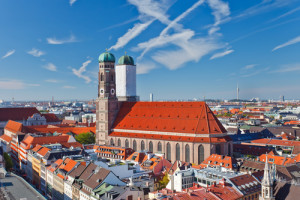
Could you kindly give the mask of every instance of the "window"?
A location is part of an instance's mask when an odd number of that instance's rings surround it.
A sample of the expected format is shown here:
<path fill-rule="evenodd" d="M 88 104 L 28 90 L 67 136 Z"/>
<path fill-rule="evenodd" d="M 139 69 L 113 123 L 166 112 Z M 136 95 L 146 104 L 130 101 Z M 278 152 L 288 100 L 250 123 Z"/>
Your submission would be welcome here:
<path fill-rule="evenodd" d="M 180 146 L 178 142 L 176 145 L 176 160 L 180 160 Z"/>
<path fill-rule="evenodd" d="M 153 144 L 151 140 L 149 143 L 149 151 L 152 152 L 153 152 Z"/>
<path fill-rule="evenodd" d="M 186 162 L 190 162 L 190 149 L 188 144 L 186 144 L 185 149 L 185 160 Z"/>
<path fill-rule="evenodd" d="M 216 154 L 220 154 L 219 155 L 221 154 L 221 149 L 220 144 L 216 144 Z"/>
<path fill-rule="evenodd" d="M 203 145 L 199 145 L 198 148 L 198 164 L 201 164 L 204 160 L 204 149 Z"/>
<path fill-rule="evenodd" d="M 137 144 L 135 140 L 133 142 L 133 150 L 136 151 L 137 151 Z"/>
<path fill-rule="evenodd" d="M 129 142 L 127 138 L 125 141 L 125 147 L 128 148 L 129 148 Z"/>
<path fill-rule="evenodd" d="M 141 142 L 141 149 L 142 151 L 145 150 L 145 144 L 143 140 Z"/>
<path fill-rule="evenodd" d="M 121 146 L 121 141 L 119 137 L 118 142 L 118 146 Z"/>
<path fill-rule="evenodd" d="M 110 143 L 113 147 L 114 143 L 113 138 L 112 137 Z"/>
<path fill-rule="evenodd" d="M 167 160 L 171 160 L 171 147 L 170 143 L 167 143 Z"/>
<path fill-rule="evenodd" d="M 161 142 L 159 142 L 157 147 L 157 151 L 160 152 L 162 152 L 162 146 Z"/>
<path fill-rule="evenodd" d="M 114 81 L 114 77 L 115 76 L 111 75 L 111 81 Z"/>
<path fill-rule="evenodd" d="M 100 81 L 103 81 L 103 73 L 101 73 L 100 77 Z"/>
<path fill-rule="evenodd" d="M 231 146 L 229 142 L 228 144 L 228 154 L 230 157 L 231 153 Z"/>

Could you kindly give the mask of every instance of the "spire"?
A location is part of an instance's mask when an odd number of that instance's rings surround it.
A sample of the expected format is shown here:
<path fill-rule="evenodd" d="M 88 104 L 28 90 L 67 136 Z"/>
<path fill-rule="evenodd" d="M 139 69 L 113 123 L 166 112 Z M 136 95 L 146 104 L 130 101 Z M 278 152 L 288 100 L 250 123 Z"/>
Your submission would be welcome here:
<path fill-rule="evenodd" d="M 266 154 L 265 166 L 264 171 L 264 176 L 262 182 L 262 184 L 266 186 L 270 186 L 272 185 L 272 181 L 270 175 L 270 170 L 268 160 L 268 154 Z"/>

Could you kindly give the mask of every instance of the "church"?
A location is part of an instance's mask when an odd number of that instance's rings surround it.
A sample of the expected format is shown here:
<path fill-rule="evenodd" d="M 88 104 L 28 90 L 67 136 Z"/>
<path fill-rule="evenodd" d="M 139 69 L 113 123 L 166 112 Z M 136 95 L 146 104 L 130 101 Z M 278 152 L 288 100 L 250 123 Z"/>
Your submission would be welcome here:
<path fill-rule="evenodd" d="M 227 131 L 222 125 L 205 102 L 177 102 L 173 101 L 159 102 L 141 102 L 136 94 L 136 66 L 132 57 L 127 55 L 122 56 L 115 66 L 115 58 L 113 54 L 109 52 L 104 52 L 99 57 L 99 71 L 98 96 L 96 104 L 96 143 L 102 145 L 107 145 L 129 147 L 137 151 L 147 151 L 164 154 L 165 158 L 173 162 L 179 160 L 199 164 L 213 153 L 224 155 L 231 155 L 232 151 L 232 143 L 227 135 Z"/>

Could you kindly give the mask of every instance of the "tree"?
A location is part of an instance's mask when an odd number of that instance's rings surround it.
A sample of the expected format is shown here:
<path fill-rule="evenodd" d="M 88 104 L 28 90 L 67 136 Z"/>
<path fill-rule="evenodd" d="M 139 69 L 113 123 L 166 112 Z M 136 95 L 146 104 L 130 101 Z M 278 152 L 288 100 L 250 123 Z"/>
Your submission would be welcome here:
<path fill-rule="evenodd" d="M 5 166 L 7 171 L 11 170 L 13 166 L 13 163 L 11 158 L 8 153 L 5 152 L 4 154 Z"/>
<path fill-rule="evenodd" d="M 166 171 L 165 174 L 163 178 L 159 181 L 160 189 L 166 188 L 167 185 L 169 181 L 168 173 Z"/>
<path fill-rule="evenodd" d="M 82 144 L 94 144 L 95 142 L 95 135 L 93 133 L 89 132 L 85 133 L 82 133 L 78 135 L 75 136 L 76 141 L 77 141 Z"/>

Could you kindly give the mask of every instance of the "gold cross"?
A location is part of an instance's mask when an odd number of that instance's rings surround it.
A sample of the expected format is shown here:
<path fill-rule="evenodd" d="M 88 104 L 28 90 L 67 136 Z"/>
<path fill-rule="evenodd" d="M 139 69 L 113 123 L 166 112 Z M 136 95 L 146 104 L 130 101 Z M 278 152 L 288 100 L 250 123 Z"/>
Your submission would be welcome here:
<path fill-rule="evenodd" d="M 127 55 L 127 52 L 125 50 L 125 55 Z"/>

